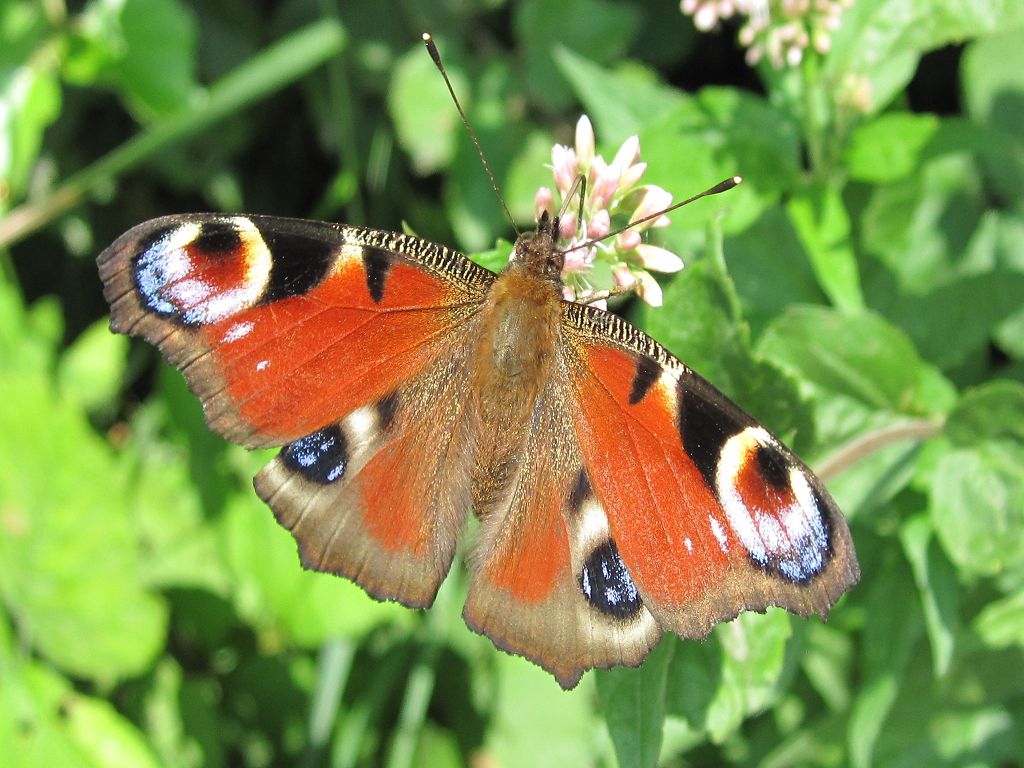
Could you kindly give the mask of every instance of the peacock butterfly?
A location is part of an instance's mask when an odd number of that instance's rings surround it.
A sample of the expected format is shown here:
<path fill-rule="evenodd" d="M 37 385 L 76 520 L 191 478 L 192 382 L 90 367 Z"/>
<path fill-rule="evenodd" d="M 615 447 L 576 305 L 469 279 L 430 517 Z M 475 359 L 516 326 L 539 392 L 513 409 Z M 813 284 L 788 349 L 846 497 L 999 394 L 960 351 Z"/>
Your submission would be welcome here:
<path fill-rule="evenodd" d="M 781 606 L 802 616 L 823 615 L 860 575 L 847 524 L 822 483 L 779 440 L 657 342 L 613 313 L 562 298 L 560 275 L 565 254 L 556 246 L 557 220 L 542 216 L 535 232 L 519 236 L 506 269 L 496 275 L 446 247 L 413 236 L 360 227 L 255 215 L 191 214 L 159 218 L 133 227 L 98 256 L 113 331 L 145 338 L 180 369 L 203 405 L 210 429 L 249 448 L 284 447 L 253 481 L 257 492 L 296 539 L 303 566 L 348 577 L 376 598 L 419 608 L 430 606 L 454 558 L 456 542 L 471 510 L 480 521 L 463 618 L 503 650 L 522 655 L 549 671 L 568 690 L 589 668 L 639 664 L 665 630 L 696 639 L 745 610 Z"/>

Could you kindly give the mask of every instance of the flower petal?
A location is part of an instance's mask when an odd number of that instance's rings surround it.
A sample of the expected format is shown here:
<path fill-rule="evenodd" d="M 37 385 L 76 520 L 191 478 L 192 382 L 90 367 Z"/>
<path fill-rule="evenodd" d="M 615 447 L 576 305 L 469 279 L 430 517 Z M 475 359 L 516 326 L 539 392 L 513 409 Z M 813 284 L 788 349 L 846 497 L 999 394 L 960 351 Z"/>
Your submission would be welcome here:
<path fill-rule="evenodd" d="M 595 137 L 593 128 L 586 114 L 582 115 L 577 123 L 575 133 L 575 148 L 580 168 L 587 168 L 593 159 L 595 150 Z"/>
<path fill-rule="evenodd" d="M 633 135 L 626 139 L 618 151 L 612 163 L 613 166 L 617 166 L 619 170 L 619 176 L 639 159 L 639 136 Z"/>
<path fill-rule="evenodd" d="M 634 285 L 637 281 L 635 276 L 627 264 L 623 262 L 619 262 L 612 267 L 612 274 L 615 285 L 621 288 L 627 288 Z"/>
<path fill-rule="evenodd" d="M 550 215 L 552 214 L 554 206 L 554 198 L 552 190 L 546 187 L 540 187 L 535 194 L 535 215 L 538 221 L 544 211 Z"/>
<path fill-rule="evenodd" d="M 627 230 L 619 234 L 616 239 L 616 246 L 618 251 L 623 252 L 630 251 L 636 248 L 642 243 L 642 235 L 637 230 Z"/>
<path fill-rule="evenodd" d="M 588 237 L 591 239 L 599 239 L 605 237 L 609 232 L 611 228 L 610 216 L 607 209 L 602 208 L 595 213 L 589 220 L 587 228 Z"/>
<path fill-rule="evenodd" d="M 648 273 L 644 271 L 635 272 L 638 281 L 637 292 L 640 297 L 644 302 L 653 307 L 658 307 L 662 305 L 663 301 L 663 295 L 661 287 L 653 277 Z"/>
<path fill-rule="evenodd" d="M 576 156 L 574 149 L 556 143 L 552 149 L 552 167 L 554 179 L 559 192 L 564 196 L 568 191 L 575 179 L 577 171 Z"/>
<path fill-rule="evenodd" d="M 636 246 L 636 250 L 645 268 L 656 271 L 668 273 L 676 272 L 682 269 L 684 265 L 680 257 L 667 249 L 645 243 Z"/>
<path fill-rule="evenodd" d="M 644 192 L 642 199 L 630 218 L 630 224 L 634 223 L 664 210 L 670 206 L 672 201 L 672 195 L 661 187 L 654 185 L 648 185 L 641 188 Z M 641 225 L 641 231 L 647 227 Z"/>

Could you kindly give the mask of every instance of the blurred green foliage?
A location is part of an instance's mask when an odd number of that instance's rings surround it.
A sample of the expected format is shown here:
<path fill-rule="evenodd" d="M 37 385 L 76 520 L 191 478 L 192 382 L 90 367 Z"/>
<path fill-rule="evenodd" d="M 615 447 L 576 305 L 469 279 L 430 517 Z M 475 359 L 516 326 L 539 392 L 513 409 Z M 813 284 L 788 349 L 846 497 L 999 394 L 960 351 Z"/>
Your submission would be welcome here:
<path fill-rule="evenodd" d="M 1016 765 L 1024 754 L 1024 120 L 1024 5 L 1018 0 L 859 0 L 846 12 L 827 52 L 786 70 L 745 67 L 731 28 L 699 36 L 673 0 L 469 0 L 457 3 L 296 0 L 277 4 L 170 0 L 5 0 L 0 7 L 0 749 L 4 766 L 537 765 Z M 553 141 L 569 142 L 579 112 L 589 113 L 606 157 L 630 134 L 639 134 L 649 179 L 682 198 L 736 172 L 747 178 L 739 189 L 676 213 L 661 242 L 684 255 L 689 267 L 665 285 L 665 307 L 622 309 L 821 467 L 851 523 L 864 577 L 824 623 L 772 611 L 719 626 L 705 644 L 666 637 L 641 668 L 592 673 L 570 694 L 530 663 L 498 652 L 460 622 L 466 575 L 458 563 L 432 610 L 423 614 L 372 601 L 347 581 L 301 571 L 292 540 L 251 492 L 250 477 L 266 461 L 211 436 L 182 380 L 149 348 L 109 334 L 93 257 L 119 233 L 147 217 L 188 210 L 237 210 L 332 219 L 415 232 L 474 252 L 489 248 L 509 229 L 418 36 L 432 30 L 515 215 L 527 226 Z"/>

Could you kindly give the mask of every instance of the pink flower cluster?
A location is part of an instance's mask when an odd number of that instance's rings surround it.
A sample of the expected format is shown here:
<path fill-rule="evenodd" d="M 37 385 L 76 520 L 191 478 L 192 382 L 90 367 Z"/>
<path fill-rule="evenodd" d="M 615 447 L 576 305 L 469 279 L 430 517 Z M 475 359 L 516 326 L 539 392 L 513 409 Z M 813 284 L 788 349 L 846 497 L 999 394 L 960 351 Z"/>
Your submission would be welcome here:
<path fill-rule="evenodd" d="M 659 216 L 620 233 L 609 239 L 579 249 L 574 246 L 605 237 L 613 230 L 655 214 L 671 205 L 672 195 L 656 185 L 638 185 L 648 165 L 639 160 L 639 140 L 635 135 L 624 142 L 610 164 L 595 152 L 594 130 L 585 114 L 577 123 L 574 148 L 556 144 L 552 150 L 552 168 L 558 199 L 549 187 L 541 187 L 534 198 L 537 215 L 546 210 L 551 216 L 561 211 L 559 245 L 567 251 L 562 275 L 565 299 L 584 300 L 602 290 L 633 291 L 651 306 L 660 306 L 662 299 L 661 288 L 648 271 L 675 272 L 684 267 L 681 258 L 666 249 L 644 242 L 643 234 L 647 229 L 665 227 L 670 223 L 667 216 Z M 601 286 L 593 284 L 593 267 L 598 260 L 609 263 L 613 285 Z M 580 197 L 577 179 L 586 179 L 586 196 L 582 202 L 582 217 L 578 217 Z"/>
<path fill-rule="evenodd" d="M 764 57 L 777 69 L 787 66 L 796 66 L 802 61 L 806 48 L 811 47 L 822 55 L 830 49 L 832 32 L 838 27 L 843 10 L 852 4 L 853 0 L 680 0 L 681 11 L 693 17 L 694 23 L 699 30 L 706 31 L 715 27 L 719 21 L 743 14 L 748 18 L 739 31 L 739 41 L 747 50 L 747 60 L 752 66 Z"/>

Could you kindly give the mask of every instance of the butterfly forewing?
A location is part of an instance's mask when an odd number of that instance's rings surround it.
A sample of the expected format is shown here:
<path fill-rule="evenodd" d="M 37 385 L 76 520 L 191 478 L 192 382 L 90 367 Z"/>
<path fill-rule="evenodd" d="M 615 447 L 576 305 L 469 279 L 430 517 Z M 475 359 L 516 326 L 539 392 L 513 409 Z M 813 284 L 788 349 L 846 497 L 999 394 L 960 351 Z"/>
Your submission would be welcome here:
<path fill-rule="evenodd" d="M 211 429 L 250 448 L 281 445 L 314 432 L 361 406 L 385 397 L 430 364 L 436 352 L 435 344 L 477 312 L 494 275 L 443 247 L 417 238 L 376 230 L 272 217 L 205 214 L 167 217 L 142 224 L 122 236 L 97 259 L 106 296 L 112 307 L 112 329 L 150 340 L 180 369 L 203 404 Z"/>

